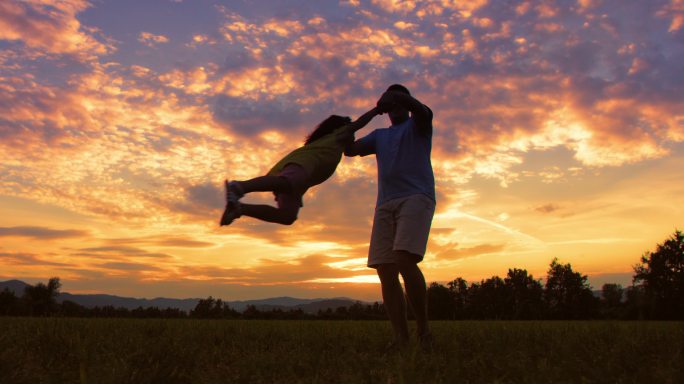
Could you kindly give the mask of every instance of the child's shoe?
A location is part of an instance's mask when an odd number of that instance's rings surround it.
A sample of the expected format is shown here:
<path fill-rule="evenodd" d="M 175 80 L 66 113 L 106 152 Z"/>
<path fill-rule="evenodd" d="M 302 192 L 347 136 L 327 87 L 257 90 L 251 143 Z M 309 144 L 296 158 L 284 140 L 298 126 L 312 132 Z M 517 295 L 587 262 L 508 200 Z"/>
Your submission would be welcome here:
<path fill-rule="evenodd" d="M 237 181 L 229 181 L 231 182 L 225 181 L 226 199 L 229 204 L 237 201 L 244 196 L 244 192 L 243 192 L 242 188 Z"/>
<path fill-rule="evenodd" d="M 241 205 L 239 201 L 233 202 L 228 202 L 225 209 L 220 221 L 220 226 L 229 225 L 236 219 L 241 216 Z"/>
<path fill-rule="evenodd" d="M 228 180 L 224 181 L 224 185 L 226 192 L 226 197 L 227 203 L 224 212 L 220 221 L 221 226 L 225 225 L 229 225 L 237 218 L 241 217 L 241 207 L 239 200 L 244 194 L 240 185 L 235 181 L 228 182 Z"/>

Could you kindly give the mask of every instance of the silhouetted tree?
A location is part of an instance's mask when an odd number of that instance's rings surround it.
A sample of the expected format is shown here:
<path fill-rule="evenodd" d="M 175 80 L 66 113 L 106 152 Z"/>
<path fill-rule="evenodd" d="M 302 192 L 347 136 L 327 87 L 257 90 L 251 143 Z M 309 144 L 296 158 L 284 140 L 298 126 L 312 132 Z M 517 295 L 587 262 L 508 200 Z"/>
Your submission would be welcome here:
<path fill-rule="evenodd" d="M 507 318 L 524 320 L 539 319 L 543 317 L 544 306 L 543 299 L 543 288 L 541 282 L 537 280 L 525 270 L 515 268 L 509 270 L 504 282 L 509 291 L 509 299 L 513 301 L 509 306 L 514 312 Z"/>
<path fill-rule="evenodd" d="M 447 320 L 455 318 L 455 305 L 452 292 L 447 287 L 433 281 L 429 286 L 427 290 L 427 298 L 428 318 L 434 320 Z"/>
<path fill-rule="evenodd" d="M 200 299 L 193 310 L 191 310 L 190 315 L 191 317 L 202 318 L 207 318 L 211 317 L 211 313 L 214 306 L 214 300 L 212 296 L 210 296 L 206 299 Z"/>
<path fill-rule="evenodd" d="M 547 304 L 550 318 L 557 319 L 587 319 L 595 316 L 597 308 L 597 300 L 593 295 L 591 288 L 587 281 L 587 276 L 573 271 L 569 263 L 564 265 L 559 263 L 557 258 L 554 258 L 550 265 L 545 286 L 544 297 Z"/>
<path fill-rule="evenodd" d="M 248 305 L 242 314 L 243 318 L 248 319 L 256 319 L 263 318 L 263 317 L 260 311 L 253 305 Z"/>
<path fill-rule="evenodd" d="M 355 302 L 355 303 L 348 307 L 347 306 L 347 311 L 350 319 L 354 320 L 358 320 L 366 318 L 367 313 L 365 307 L 365 306 L 358 302 Z"/>
<path fill-rule="evenodd" d="M 633 285 L 625 289 L 625 295 L 624 312 L 623 319 L 642 320 L 646 318 L 646 297 L 643 286 Z"/>
<path fill-rule="evenodd" d="M 372 312 L 372 307 L 369 305 L 365 305 L 357 301 L 350 306 L 346 307 L 347 313 L 347 318 L 351 320 L 368 320 L 373 319 Z"/>
<path fill-rule="evenodd" d="M 454 306 L 454 319 L 463 319 L 468 317 L 467 311 L 468 297 L 468 284 L 463 278 L 459 277 L 446 284 L 448 288 L 451 293 Z"/>
<path fill-rule="evenodd" d="M 162 311 L 157 307 L 144 307 L 140 306 L 134 309 L 130 313 L 131 317 L 138 318 L 162 318 Z"/>
<path fill-rule="evenodd" d="M 239 313 L 231 308 L 220 299 L 214 299 L 211 295 L 206 299 L 200 299 L 196 306 L 190 313 L 190 317 L 201 318 L 236 318 L 241 317 Z"/>
<path fill-rule="evenodd" d="M 608 307 L 618 307 L 621 305 L 624 291 L 620 284 L 607 283 L 602 286 L 601 297 L 604 304 Z"/>
<path fill-rule="evenodd" d="M 59 294 L 59 290 L 61 286 L 60 281 L 58 277 L 49 278 L 48 284 L 39 283 L 34 286 L 27 286 L 22 297 L 30 315 L 41 316 L 49 315 L 55 313 L 57 310 L 56 298 Z"/>
<path fill-rule="evenodd" d="M 180 309 L 176 308 L 166 308 L 162 310 L 160 316 L 163 318 L 186 318 L 188 314 L 184 311 Z"/>
<path fill-rule="evenodd" d="M 7 288 L 0 292 L 0 315 L 13 315 L 15 316 L 20 314 L 20 304 L 19 300 L 14 293 Z"/>
<path fill-rule="evenodd" d="M 366 308 L 368 315 L 368 319 L 379 320 L 383 319 L 382 320 L 386 319 L 386 312 L 384 308 L 384 305 L 377 302 L 375 302 L 371 305 L 367 305 Z"/>
<path fill-rule="evenodd" d="M 606 318 L 621 319 L 626 317 L 625 306 L 623 302 L 624 290 L 620 284 L 607 283 L 602 286 L 600 304 L 600 310 L 602 317 Z"/>
<path fill-rule="evenodd" d="M 320 308 L 317 312 L 316 318 L 324 320 L 329 320 L 334 318 L 334 316 L 333 312 L 331 308 L 326 308 L 325 310 L 321 309 Z"/>
<path fill-rule="evenodd" d="M 511 294 L 503 279 L 498 276 L 493 276 L 490 278 L 482 281 L 478 284 L 472 283 L 468 291 L 469 295 L 469 311 L 475 318 L 484 319 L 507 319 L 511 318 L 513 312 Z"/>
<path fill-rule="evenodd" d="M 102 307 L 97 306 L 91 309 L 91 315 L 94 317 L 120 318 L 131 317 L 130 311 L 124 307 L 115 307 L 111 305 L 107 305 Z"/>
<path fill-rule="evenodd" d="M 657 246 L 655 252 L 646 252 L 641 259 L 641 264 L 635 266 L 634 284 L 643 287 L 649 317 L 660 319 L 684 319 L 684 233 L 677 229 L 672 236 Z"/>
<path fill-rule="evenodd" d="M 240 312 L 239 312 L 231 307 L 226 303 L 224 301 L 222 311 L 222 316 L 223 318 L 234 319 L 240 318 L 241 316 Z"/>
<path fill-rule="evenodd" d="M 71 317 L 84 317 L 89 315 L 89 309 L 82 306 L 72 301 L 68 300 L 64 300 L 61 304 L 60 313 L 62 316 Z"/>

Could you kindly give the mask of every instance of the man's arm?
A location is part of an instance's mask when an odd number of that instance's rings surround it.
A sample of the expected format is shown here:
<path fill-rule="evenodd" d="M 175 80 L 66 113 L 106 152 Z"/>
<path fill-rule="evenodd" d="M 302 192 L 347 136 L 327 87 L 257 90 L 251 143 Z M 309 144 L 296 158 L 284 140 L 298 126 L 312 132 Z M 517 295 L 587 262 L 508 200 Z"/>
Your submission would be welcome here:
<path fill-rule="evenodd" d="M 432 133 L 432 121 L 433 115 L 431 109 L 422 103 L 417 99 L 403 92 L 397 91 L 386 91 L 381 97 L 377 103 L 380 113 L 389 112 L 395 104 L 399 105 L 410 111 L 412 117 L 416 123 L 418 129 L 423 132 L 428 133 Z"/>
<path fill-rule="evenodd" d="M 348 157 L 352 157 L 361 155 L 361 151 L 362 147 L 361 140 L 357 140 L 350 143 L 345 147 L 344 151 L 344 155 Z"/>

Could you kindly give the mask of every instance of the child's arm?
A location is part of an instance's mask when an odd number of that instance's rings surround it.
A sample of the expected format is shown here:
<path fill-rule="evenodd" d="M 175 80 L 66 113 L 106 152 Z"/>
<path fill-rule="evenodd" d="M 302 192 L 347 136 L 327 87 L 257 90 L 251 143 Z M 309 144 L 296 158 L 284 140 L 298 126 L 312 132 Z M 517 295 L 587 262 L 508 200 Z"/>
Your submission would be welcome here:
<path fill-rule="evenodd" d="M 374 117 L 381 114 L 377 106 L 362 115 L 356 120 L 348 125 L 348 136 L 345 137 L 345 142 L 347 143 L 345 147 L 344 154 L 347 156 L 356 156 L 359 152 L 358 148 L 356 148 L 356 143 L 354 140 L 354 133 L 359 130 L 366 126 Z"/>
<path fill-rule="evenodd" d="M 356 120 L 349 124 L 351 127 L 352 134 L 353 133 L 365 127 L 375 116 L 382 114 L 376 106 L 362 115 Z"/>

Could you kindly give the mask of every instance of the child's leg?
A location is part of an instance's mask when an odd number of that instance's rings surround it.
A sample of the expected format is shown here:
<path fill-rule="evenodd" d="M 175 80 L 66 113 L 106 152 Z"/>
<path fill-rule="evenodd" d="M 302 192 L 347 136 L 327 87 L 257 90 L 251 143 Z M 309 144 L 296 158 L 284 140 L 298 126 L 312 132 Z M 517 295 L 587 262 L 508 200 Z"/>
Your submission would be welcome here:
<path fill-rule="evenodd" d="M 297 218 L 298 211 L 302 205 L 302 194 L 306 191 L 307 175 L 305 170 L 297 164 L 288 164 L 278 176 L 262 176 L 243 181 L 233 181 L 226 183 L 228 204 L 221 220 L 221 225 L 229 225 L 235 219 L 244 215 L 256 218 L 260 220 L 287 225 L 291 225 Z M 273 191 L 278 202 L 278 208 L 266 205 L 259 205 L 242 203 L 238 201 L 244 194 L 252 192 L 263 192 L 266 191 Z"/>
<path fill-rule="evenodd" d="M 241 214 L 244 216 L 249 216 L 264 221 L 286 225 L 292 225 L 297 218 L 299 207 L 282 207 L 278 208 L 267 205 L 260 205 L 241 203 Z"/>
<path fill-rule="evenodd" d="M 289 182 L 284 178 L 280 176 L 269 176 L 267 175 L 254 178 L 249 180 L 241 181 L 233 181 L 238 185 L 241 190 L 242 194 L 253 192 L 262 192 L 266 191 L 281 192 L 289 192 L 291 188 Z"/>

